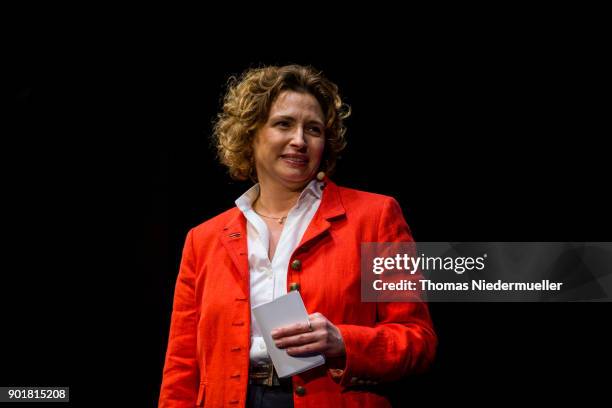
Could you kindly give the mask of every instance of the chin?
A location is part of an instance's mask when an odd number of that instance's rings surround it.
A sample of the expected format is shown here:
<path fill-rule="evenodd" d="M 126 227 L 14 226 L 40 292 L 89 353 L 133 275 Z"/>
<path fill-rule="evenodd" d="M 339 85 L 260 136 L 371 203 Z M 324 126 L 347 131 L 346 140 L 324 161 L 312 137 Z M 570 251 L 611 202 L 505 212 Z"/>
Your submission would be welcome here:
<path fill-rule="evenodd" d="M 285 182 L 293 184 L 304 184 L 311 180 L 313 176 L 309 173 L 295 174 L 290 174 L 284 173 L 286 174 L 282 174 L 280 178 L 284 180 Z"/>

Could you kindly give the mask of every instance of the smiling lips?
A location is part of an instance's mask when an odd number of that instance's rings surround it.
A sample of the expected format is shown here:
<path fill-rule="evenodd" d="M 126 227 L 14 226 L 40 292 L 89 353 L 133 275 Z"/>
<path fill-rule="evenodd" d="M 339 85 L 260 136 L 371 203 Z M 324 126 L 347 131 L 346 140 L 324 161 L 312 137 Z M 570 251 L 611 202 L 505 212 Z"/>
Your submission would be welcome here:
<path fill-rule="evenodd" d="M 287 163 L 295 167 L 302 167 L 306 166 L 309 160 L 307 155 L 299 154 L 285 154 L 280 157 Z"/>

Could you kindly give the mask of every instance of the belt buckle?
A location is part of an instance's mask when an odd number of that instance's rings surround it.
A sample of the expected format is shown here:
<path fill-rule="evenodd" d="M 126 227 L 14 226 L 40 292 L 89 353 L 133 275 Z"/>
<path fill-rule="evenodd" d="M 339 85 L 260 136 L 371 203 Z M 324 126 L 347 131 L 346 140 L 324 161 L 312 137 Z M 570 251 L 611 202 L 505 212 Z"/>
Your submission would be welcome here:
<path fill-rule="evenodd" d="M 250 368 L 249 379 L 251 384 L 255 384 L 269 386 L 279 386 L 280 384 L 279 380 L 272 363 L 264 363 Z"/>

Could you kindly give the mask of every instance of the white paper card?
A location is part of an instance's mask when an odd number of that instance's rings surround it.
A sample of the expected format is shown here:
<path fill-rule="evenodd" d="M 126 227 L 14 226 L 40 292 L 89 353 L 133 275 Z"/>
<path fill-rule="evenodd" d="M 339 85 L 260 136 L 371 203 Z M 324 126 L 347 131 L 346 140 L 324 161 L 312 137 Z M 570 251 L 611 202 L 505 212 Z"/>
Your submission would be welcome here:
<path fill-rule="evenodd" d="M 280 349 L 276 347 L 275 343 L 270 334 L 273 329 L 297 323 L 304 323 L 308 322 L 308 314 L 301 297 L 298 291 L 292 291 L 287 294 L 277 298 L 271 302 L 263 304 L 253 308 L 253 314 L 262 333 L 266 346 L 279 378 L 283 378 L 301 373 L 310 369 L 321 365 L 325 363 L 325 359 L 322 354 L 300 357 L 289 356 L 285 349 Z"/>

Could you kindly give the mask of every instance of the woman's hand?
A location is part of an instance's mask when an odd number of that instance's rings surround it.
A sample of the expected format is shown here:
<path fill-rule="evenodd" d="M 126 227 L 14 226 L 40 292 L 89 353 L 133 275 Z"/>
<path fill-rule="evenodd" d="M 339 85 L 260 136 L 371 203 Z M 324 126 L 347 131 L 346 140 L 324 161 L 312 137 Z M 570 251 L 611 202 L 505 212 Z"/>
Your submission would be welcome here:
<path fill-rule="evenodd" d="M 314 354 L 321 353 L 328 357 L 340 357 L 345 355 L 345 346 L 339 329 L 320 313 L 309 314 L 310 327 L 307 323 L 300 323 L 275 329 L 271 333 L 272 337 L 275 341 L 277 348 L 286 349 L 288 354 L 295 356 L 307 354 Z"/>

